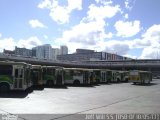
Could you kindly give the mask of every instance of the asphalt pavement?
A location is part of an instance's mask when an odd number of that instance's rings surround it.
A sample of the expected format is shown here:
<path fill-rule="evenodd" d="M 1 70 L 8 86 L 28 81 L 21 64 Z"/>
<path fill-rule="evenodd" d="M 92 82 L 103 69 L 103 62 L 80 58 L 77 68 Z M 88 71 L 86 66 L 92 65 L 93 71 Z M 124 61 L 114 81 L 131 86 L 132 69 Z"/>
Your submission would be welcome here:
<path fill-rule="evenodd" d="M 4 95 L 0 94 L 0 120 L 4 118 L 6 114 L 11 116 L 9 117 L 16 117 L 21 120 L 49 120 L 58 119 L 62 120 L 77 119 L 77 120 L 82 119 L 98 119 L 94 116 L 97 114 L 102 114 L 100 115 L 107 114 L 111 115 L 118 114 L 160 114 L 160 79 L 154 79 L 150 85 L 134 85 L 131 83 L 121 83 L 103 84 L 95 86 L 83 86 L 77 87 L 69 86 L 62 88 L 46 88 L 46 87 L 27 92 L 14 91 Z"/>

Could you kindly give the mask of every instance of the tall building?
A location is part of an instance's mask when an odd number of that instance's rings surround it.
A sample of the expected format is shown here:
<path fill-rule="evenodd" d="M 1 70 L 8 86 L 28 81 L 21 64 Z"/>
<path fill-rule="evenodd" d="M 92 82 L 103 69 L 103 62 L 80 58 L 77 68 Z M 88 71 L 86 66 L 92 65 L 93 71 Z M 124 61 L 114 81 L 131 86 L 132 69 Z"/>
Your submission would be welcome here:
<path fill-rule="evenodd" d="M 52 48 L 50 44 L 45 44 L 43 45 L 32 48 L 33 51 L 35 51 L 36 57 L 40 59 L 52 59 L 53 58 L 53 54 L 52 51 L 53 53 Z"/>
<path fill-rule="evenodd" d="M 60 49 L 58 48 L 52 48 L 52 52 L 53 56 L 52 54 L 53 60 L 57 60 L 57 55 L 60 55 Z"/>
<path fill-rule="evenodd" d="M 19 55 L 25 57 L 32 57 L 32 50 L 24 48 L 18 48 L 16 45 L 15 50 L 15 55 Z"/>
<path fill-rule="evenodd" d="M 61 55 L 65 55 L 68 54 L 68 47 L 66 46 L 60 46 L 60 53 Z"/>

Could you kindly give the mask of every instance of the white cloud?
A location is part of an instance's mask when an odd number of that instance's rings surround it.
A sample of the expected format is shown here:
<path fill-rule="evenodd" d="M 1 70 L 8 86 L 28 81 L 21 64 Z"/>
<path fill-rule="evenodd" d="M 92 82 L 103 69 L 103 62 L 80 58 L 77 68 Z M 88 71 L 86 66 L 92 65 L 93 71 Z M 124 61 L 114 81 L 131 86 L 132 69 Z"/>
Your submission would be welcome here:
<path fill-rule="evenodd" d="M 42 42 L 35 36 L 31 36 L 33 37 L 29 37 L 28 39 L 21 39 L 17 42 L 17 46 L 20 47 L 22 47 L 30 49 L 33 47 L 40 45 L 42 45 Z"/>
<path fill-rule="evenodd" d="M 90 20 L 99 20 L 100 19 L 101 20 L 107 18 L 111 18 L 116 15 L 116 13 L 120 12 L 121 10 L 119 5 L 113 6 L 108 5 L 102 6 L 97 6 L 93 4 L 92 3 L 89 7 L 89 11 L 86 13 L 88 14 L 87 18 Z"/>
<path fill-rule="evenodd" d="M 2 35 L 0 32 L 0 37 L 1 39 Z"/>
<path fill-rule="evenodd" d="M 16 43 L 13 38 L 9 37 L 9 38 L 0 39 L 0 50 L 2 53 L 3 49 L 12 50 L 15 48 Z"/>
<path fill-rule="evenodd" d="M 94 0 L 97 2 L 95 3 L 100 3 L 104 5 L 108 5 L 113 3 L 113 1 L 111 0 Z"/>
<path fill-rule="evenodd" d="M 147 30 L 142 36 L 143 37 L 150 40 L 152 39 L 153 41 L 153 39 L 159 42 L 160 42 L 160 25 L 154 25 L 152 26 L 148 29 Z"/>
<path fill-rule="evenodd" d="M 131 37 L 137 34 L 141 29 L 140 25 L 140 21 L 136 20 L 132 22 L 126 22 L 119 20 L 121 21 L 117 21 L 114 26 L 115 26 L 115 27 L 117 31 L 117 36 L 126 37 Z"/>
<path fill-rule="evenodd" d="M 127 53 L 130 49 L 129 44 L 127 42 L 123 41 L 113 40 L 109 40 L 111 41 L 106 41 L 101 44 L 100 46 L 103 46 L 104 50 L 108 52 L 115 53 L 121 55 L 127 54 Z"/>
<path fill-rule="evenodd" d="M 129 0 L 126 0 L 125 3 L 126 10 L 127 9 L 131 9 L 131 7 L 129 5 Z"/>
<path fill-rule="evenodd" d="M 81 46 L 86 46 L 90 45 L 93 46 L 95 45 L 97 41 L 99 41 L 103 40 L 103 37 L 105 37 L 104 28 L 105 24 L 104 21 L 92 21 L 94 22 L 84 23 L 83 22 L 77 25 L 72 27 L 71 30 L 64 31 L 62 37 L 63 38 L 59 38 L 55 40 L 55 42 L 59 42 L 67 45 L 70 46 L 70 42 L 72 44 L 77 44 L 76 46 L 80 47 Z M 73 47 L 71 47 L 72 50 L 70 51 L 74 52 Z M 108 36 L 111 36 L 111 34 L 110 32 Z"/>
<path fill-rule="evenodd" d="M 121 10 L 118 5 L 112 6 L 107 5 L 98 7 L 92 4 L 91 4 L 87 13 L 87 16 L 83 18 L 79 24 L 74 26 L 69 30 L 64 31 L 61 38 L 57 38 L 54 42 L 56 43 L 54 44 L 64 44 L 68 46 L 73 46 L 71 47 L 70 48 L 70 52 L 74 52 L 76 48 L 80 48 L 95 49 L 99 51 L 102 51 L 103 48 L 105 49 L 105 47 L 104 47 L 102 48 L 101 44 L 103 44 L 104 40 L 108 38 L 112 38 L 113 34 L 110 32 L 106 33 L 105 30 L 106 22 L 105 24 L 105 19 L 108 18 L 108 19 L 115 16 L 117 13 L 121 11 Z"/>
<path fill-rule="evenodd" d="M 134 59 L 137 59 L 137 56 L 129 55 L 130 54 L 126 54 L 122 56 L 130 58 Z"/>
<path fill-rule="evenodd" d="M 140 57 L 141 58 L 159 58 L 160 60 L 160 24 L 158 25 L 154 25 L 149 28 L 142 36 L 143 37 L 143 41 L 147 43 L 147 42 L 151 44 L 149 44 L 144 48 Z"/>
<path fill-rule="evenodd" d="M 42 28 L 46 28 L 46 26 L 38 20 L 36 19 L 32 19 L 34 20 L 30 20 L 29 23 L 30 24 L 32 28 L 38 28 L 38 27 Z"/>
<path fill-rule="evenodd" d="M 126 9 L 131 11 L 134 6 L 136 2 L 136 0 L 125 0 L 125 4 L 124 2 L 125 6 Z"/>
<path fill-rule="evenodd" d="M 33 47 L 38 46 L 36 45 L 40 45 L 43 43 L 35 36 L 31 36 L 33 37 L 29 37 L 28 39 L 22 39 L 17 41 L 12 38 L 12 37 L 1 39 L 0 40 L 0 50 L 2 53 L 3 49 L 10 50 L 14 50 L 15 49 L 15 45 L 16 46 L 23 48 L 24 47 L 30 49 Z"/>
<path fill-rule="evenodd" d="M 50 14 L 49 14 L 52 19 L 58 23 L 62 24 L 70 22 L 69 21 L 69 16 L 70 18 L 69 11 L 67 11 L 67 9 L 65 7 L 57 6 L 54 8 L 53 8 L 50 10 Z"/>
<path fill-rule="evenodd" d="M 124 17 L 126 19 L 128 19 L 128 14 L 125 14 Z"/>
<path fill-rule="evenodd" d="M 160 59 L 160 45 L 157 47 L 151 46 L 144 48 L 140 57 L 142 59 Z"/>
<path fill-rule="evenodd" d="M 82 10 L 82 0 L 76 0 L 76 3 L 75 0 L 68 0 L 68 10 L 71 11 L 75 9 L 80 10 Z"/>
<path fill-rule="evenodd" d="M 46 8 L 50 9 L 51 8 L 51 4 L 52 4 L 50 0 L 42 0 L 44 1 L 39 4 L 38 3 L 38 7 L 42 9 Z"/>
<path fill-rule="evenodd" d="M 70 14 L 71 14 L 73 10 L 81 10 L 82 8 L 82 0 L 76 0 L 76 2 L 73 0 L 68 0 L 68 5 L 66 6 L 62 6 L 58 4 L 60 3 L 56 0 L 43 0 L 38 6 L 39 8 L 44 9 L 49 9 L 50 13 L 49 14 L 52 19 L 56 22 L 60 24 L 68 23 L 69 22 Z"/>

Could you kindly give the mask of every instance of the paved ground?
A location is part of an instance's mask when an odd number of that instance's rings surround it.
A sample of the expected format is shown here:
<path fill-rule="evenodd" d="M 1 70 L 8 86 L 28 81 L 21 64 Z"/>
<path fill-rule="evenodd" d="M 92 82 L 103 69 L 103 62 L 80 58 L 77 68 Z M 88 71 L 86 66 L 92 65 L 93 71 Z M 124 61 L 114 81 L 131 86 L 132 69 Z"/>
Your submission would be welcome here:
<path fill-rule="evenodd" d="M 37 119 L 37 116 L 33 114 L 39 114 L 39 119 L 47 120 L 55 118 L 56 119 L 71 119 L 70 116 L 74 117 L 74 119 L 78 119 L 83 116 L 75 116 L 73 115 L 76 114 L 99 114 L 97 113 L 103 114 L 114 113 L 118 114 L 122 113 L 126 114 L 127 113 L 160 113 L 160 80 L 153 80 L 151 85 L 144 86 L 136 85 L 132 85 L 132 83 L 125 83 L 102 85 L 91 87 L 78 87 L 56 88 L 47 88 L 36 90 L 30 93 L 16 92 L 12 92 L 7 95 L 0 95 L 0 114 L 8 113 L 13 114 L 32 114 L 32 116 L 26 115 L 18 115 L 20 120 L 24 118 L 28 120 L 33 119 Z M 44 115 L 46 114 L 52 114 L 50 115 Z M 0 119 L 2 118 L 0 115 Z"/>

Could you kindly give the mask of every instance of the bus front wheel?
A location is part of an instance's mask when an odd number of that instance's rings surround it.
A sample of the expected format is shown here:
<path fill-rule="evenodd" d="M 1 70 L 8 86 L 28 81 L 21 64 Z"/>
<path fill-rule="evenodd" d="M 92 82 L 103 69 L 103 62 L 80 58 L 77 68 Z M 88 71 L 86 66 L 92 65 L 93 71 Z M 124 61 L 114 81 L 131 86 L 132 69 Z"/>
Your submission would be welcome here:
<path fill-rule="evenodd" d="M 0 85 L 0 92 L 8 92 L 9 90 L 9 85 L 4 83 L 3 83 L 1 84 Z"/>

